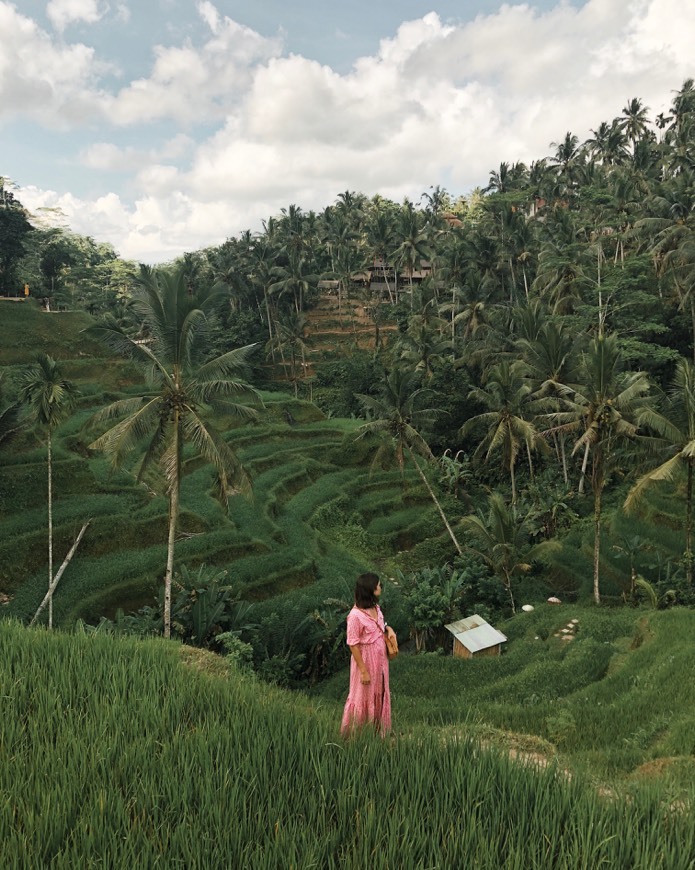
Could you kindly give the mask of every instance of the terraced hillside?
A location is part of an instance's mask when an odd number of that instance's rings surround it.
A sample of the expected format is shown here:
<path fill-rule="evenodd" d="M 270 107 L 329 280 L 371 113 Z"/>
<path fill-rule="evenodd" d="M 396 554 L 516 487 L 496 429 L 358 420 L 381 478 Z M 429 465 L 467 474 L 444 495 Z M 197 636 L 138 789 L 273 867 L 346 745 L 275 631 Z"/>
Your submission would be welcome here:
<path fill-rule="evenodd" d="M 294 425 L 274 421 L 287 406 L 287 398 L 267 395 L 266 421 L 256 427 L 231 430 L 228 436 L 253 478 L 253 498 L 233 497 L 228 517 L 213 497 L 213 476 L 208 466 L 191 467 L 182 485 L 182 536 L 177 545 L 177 560 L 194 566 L 203 563 L 224 568 L 250 598 L 267 597 L 318 582 L 328 595 L 377 557 L 383 559 L 428 538 L 436 519 L 416 481 L 406 479 L 406 490 L 395 472 L 383 472 L 371 477 L 353 443 L 355 424 L 322 420 L 312 406 L 295 403 L 293 417 L 305 421 Z M 92 620 L 119 607 L 132 608 L 152 601 L 164 570 L 167 510 L 166 499 L 122 473 L 114 474 L 103 458 L 90 456 L 85 447 L 90 438 L 83 430 L 92 409 L 83 409 L 60 430 L 55 459 L 54 535 L 57 558 L 62 559 L 83 522 L 90 519 L 90 527 L 55 596 L 54 610 L 57 623 L 69 624 L 79 617 Z M 26 619 L 39 604 L 46 587 L 45 459 L 41 448 L 4 455 L 0 472 L 0 591 L 11 598 L 9 612 Z"/>
<path fill-rule="evenodd" d="M 307 312 L 306 340 L 309 351 L 308 358 L 311 375 L 317 363 L 326 358 L 334 357 L 336 350 L 348 350 L 352 348 L 373 349 L 377 342 L 384 343 L 397 329 L 395 323 L 385 317 L 386 306 L 361 297 L 356 294 L 339 297 L 337 292 L 323 292 L 316 305 Z M 374 305 L 381 306 L 375 310 Z"/>
<path fill-rule="evenodd" d="M 217 421 L 253 479 L 253 498 L 233 497 L 227 516 L 215 499 L 211 467 L 189 457 L 182 489 L 181 537 L 177 544 L 177 563 L 194 567 L 203 563 L 225 569 L 247 599 L 262 599 L 311 587 L 311 598 L 343 594 L 355 572 L 369 566 L 417 562 L 419 545 L 449 553 L 449 545 L 425 492 L 416 478 L 390 471 L 369 474 L 370 446 L 355 437 L 358 421 L 326 419 L 315 406 L 280 393 L 264 393 L 265 408 L 258 424 L 234 428 L 230 421 Z M 140 391 L 130 367 L 79 339 L 89 316 L 68 313 L 52 316 L 29 308 L 15 312 L 14 333 L 27 335 L 48 328 L 45 346 L 59 357 L 65 374 L 77 382 L 82 395 L 77 410 L 54 436 L 54 565 L 59 566 L 84 521 L 90 526 L 54 597 L 54 620 L 68 626 L 80 617 L 92 622 L 120 607 L 127 611 L 155 601 L 165 566 L 167 503 L 159 481 L 152 479 L 138 485 L 126 471 L 115 472 L 104 458 L 87 450 L 96 433 L 88 425 L 93 412 L 107 402 Z M 27 620 L 37 609 L 47 586 L 46 478 L 45 447 L 28 431 L 0 450 L 0 591 L 6 612 Z"/>

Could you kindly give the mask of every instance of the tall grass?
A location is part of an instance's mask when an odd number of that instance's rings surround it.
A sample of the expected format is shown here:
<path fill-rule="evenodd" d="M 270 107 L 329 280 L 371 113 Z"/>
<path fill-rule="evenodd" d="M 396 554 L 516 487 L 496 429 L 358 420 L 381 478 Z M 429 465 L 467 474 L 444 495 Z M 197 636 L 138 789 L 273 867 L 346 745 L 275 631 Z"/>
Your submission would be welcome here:
<path fill-rule="evenodd" d="M 552 754 L 560 754 L 572 768 L 584 768 L 607 783 L 638 781 L 648 777 L 671 783 L 676 791 L 687 784 L 686 773 L 695 781 L 695 661 L 690 653 L 695 614 L 690 610 L 650 611 L 572 607 L 557 608 L 547 605 L 530 614 L 521 614 L 500 627 L 510 639 L 503 656 L 468 661 L 435 655 L 401 655 L 391 668 L 394 719 L 407 729 L 427 724 L 455 729 L 463 722 L 475 722 L 484 730 L 490 728 L 543 741 Z M 339 702 L 345 692 L 345 674 L 337 675 L 316 690 L 321 697 Z M 553 636 L 571 618 L 578 618 L 580 627 L 575 639 L 567 642 Z"/>
<path fill-rule="evenodd" d="M 0 624 L 0 671 L 3 694 L 0 830 L 4 867 L 83 867 L 290 868 L 439 867 L 524 868 L 615 868 L 686 870 L 694 866 L 695 830 L 683 808 L 667 808 L 653 790 L 637 790 L 627 802 L 601 797 L 593 788 L 553 767 L 534 770 L 495 753 L 482 751 L 466 738 L 442 740 L 437 733 L 421 731 L 384 741 L 368 733 L 346 742 L 338 738 L 335 711 L 271 689 L 226 669 L 223 663 L 164 642 L 50 634 Z"/>

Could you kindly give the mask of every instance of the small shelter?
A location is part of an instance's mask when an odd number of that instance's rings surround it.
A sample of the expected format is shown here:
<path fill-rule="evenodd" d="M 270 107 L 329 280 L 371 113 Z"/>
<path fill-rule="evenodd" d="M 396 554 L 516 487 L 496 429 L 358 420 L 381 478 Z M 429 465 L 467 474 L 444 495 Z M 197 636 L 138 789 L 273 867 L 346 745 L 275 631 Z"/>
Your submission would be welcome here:
<path fill-rule="evenodd" d="M 444 626 L 454 636 L 453 651 L 453 656 L 468 659 L 480 656 L 500 656 L 502 643 L 507 642 L 507 637 L 488 623 L 488 622 L 477 614 Z"/>

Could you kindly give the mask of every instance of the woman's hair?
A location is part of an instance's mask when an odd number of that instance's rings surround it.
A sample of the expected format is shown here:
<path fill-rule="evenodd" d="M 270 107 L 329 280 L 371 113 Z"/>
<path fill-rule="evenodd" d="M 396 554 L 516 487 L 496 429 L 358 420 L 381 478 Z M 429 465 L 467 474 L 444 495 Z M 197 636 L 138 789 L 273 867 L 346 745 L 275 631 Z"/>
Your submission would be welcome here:
<path fill-rule="evenodd" d="M 378 603 L 378 599 L 375 593 L 376 588 L 380 581 L 379 577 L 374 573 L 369 572 L 361 574 L 357 578 L 355 588 L 355 603 L 357 607 L 366 609 L 374 606 Z"/>

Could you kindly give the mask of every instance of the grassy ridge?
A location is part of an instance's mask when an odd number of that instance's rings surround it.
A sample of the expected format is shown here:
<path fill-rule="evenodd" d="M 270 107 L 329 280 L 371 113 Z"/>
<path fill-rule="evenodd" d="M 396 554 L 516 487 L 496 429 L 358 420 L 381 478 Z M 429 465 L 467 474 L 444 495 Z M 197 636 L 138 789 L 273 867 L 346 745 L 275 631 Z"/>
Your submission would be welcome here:
<path fill-rule="evenodd" d="M 0 624 L 0 681 L 3 687 L 0 835 L 5 866 L 65 868 L 99 866 L 122 868 L 159 866 L 192 868 L 365 867 L 591 868 L 602 867 L 683 870 L 694 867 L 695 831 L 682 807 L 668 808 L 654 789 L 635 789 L 627 802 L 604 797 L 577 777 L 568 778 L 560 768 L 530 769 L 497 752 L 483 751 L 463 733 L 443 739 L 438 730 L 414 728 L 405 736 L 384 742 L 368 734 L 346 743 L 338 738 L 336 707 L 277 691 L 227 669 L 224 661 L 171 643 L 29 631 L 6 621 Z"/>
<path fill-rule="evenodd" d="M 504 656 L 467 662 L 434 654 L 397 659 L 391 671 L 395 720 L 405 729 L 425 724 L 456 731 L 463 721 L 480 729 L 481 736 L 495 731 L 531 737 L 546 755 L 563 757 L 574 769 L 583 768 L 605 783 L 630 782 L 658 778 L 676 792 L 695 783 L 695 663 L 691 654 L 695 617 L 693 610 L 651 611 L 544 605 L 529 614 L 520 614 L 500 627 L 509 638 Z M 345 691 L 345 675 L 338 675 L 316 689 L 316 695 L 339 704 Z M 555 636 L 573 618 L 579 619 L 579 630 L 571 642 Z"/>

